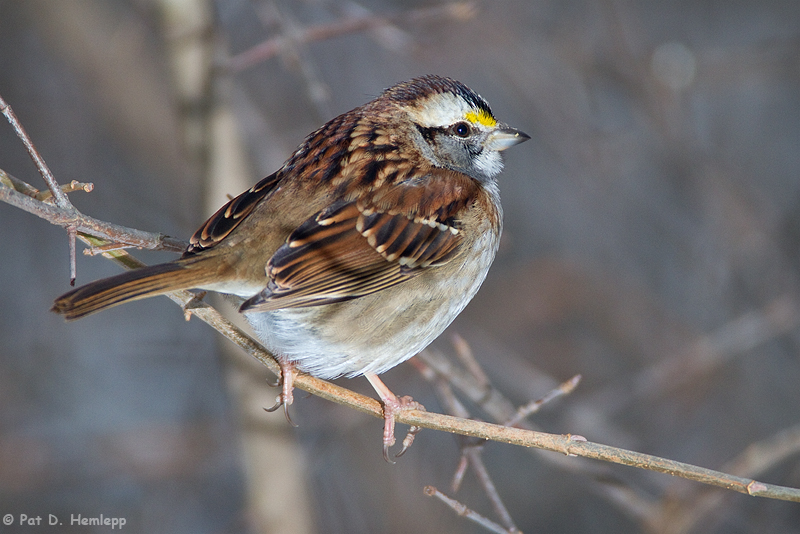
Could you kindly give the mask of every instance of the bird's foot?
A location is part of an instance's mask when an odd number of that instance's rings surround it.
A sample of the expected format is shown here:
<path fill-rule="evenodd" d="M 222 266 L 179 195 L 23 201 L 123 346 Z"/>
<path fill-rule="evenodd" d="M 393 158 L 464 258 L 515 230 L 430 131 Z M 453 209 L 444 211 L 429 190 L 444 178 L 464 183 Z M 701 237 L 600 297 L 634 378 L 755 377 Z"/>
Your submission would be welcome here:
<path fill-rule="evenodd" d="M 395 434 L 394 432 L 396 415 L 402 411 L 409 410 L 425 410 L 424 406 L 420 403 L 414 400 L 409 396 L 398 397 L 388 389 L 388 388 L 375 374 L 367 374 L 366 377 L 370 382 L 382 400 L 384 416 L 383 447 L 383 455 L 385 460 L 389 463 L 396 463 L 390 458 L 389 450 L 396 442 Z M 421 429 L 421 427 L 411 426 L 402 443 L 402 448 L 395 456 L 395 458 L 402 456 L 412 444 L 416 435 Z"/>
<path fill-rule="evenodd" d="M 274 412 L 283 405 L 285 416 L 290 425 L 294 427 L 298 427 L 291 419 L 288 408 L 293 402 L 293 385 L 294 379 L 298 372 L 294 363 L 281 360 L 278 361 L 281 371 L 281 379 L 280 377 L 281 392 L 276 399 L 276 404 L 269 408 L 263 408 L 268 412 Z"/>

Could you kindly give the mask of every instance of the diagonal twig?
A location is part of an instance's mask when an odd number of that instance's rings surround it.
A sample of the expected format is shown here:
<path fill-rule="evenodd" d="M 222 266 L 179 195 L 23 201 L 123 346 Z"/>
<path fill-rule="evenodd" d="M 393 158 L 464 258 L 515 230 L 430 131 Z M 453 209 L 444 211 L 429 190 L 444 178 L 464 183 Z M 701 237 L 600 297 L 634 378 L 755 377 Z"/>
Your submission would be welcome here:
<path fill-rule="evenodd" d="M 60 188 L 48 166 L 38 151 L 19 120 L 8 103 L 0 95 L 0 111 L 6 118 L 22 142 L 50 190 L 55 200 L 55 204 L 60 208 L 64 210 L 69 210 L 74 209 L 65 192 Z"/>
<path fill-rule="evenodd" d="M 436 498 L 447 505 L 459 515 L 464 517 L 470 520 L 492 532 L 499 534 L 508 534 L 519 531 L 515 529 L 511 530 L 504 528 L 478 513 L 474 511 L 458 501 L 444 494 L 433 486 L 425 486 L 424 491 L 425 495 Z"/>

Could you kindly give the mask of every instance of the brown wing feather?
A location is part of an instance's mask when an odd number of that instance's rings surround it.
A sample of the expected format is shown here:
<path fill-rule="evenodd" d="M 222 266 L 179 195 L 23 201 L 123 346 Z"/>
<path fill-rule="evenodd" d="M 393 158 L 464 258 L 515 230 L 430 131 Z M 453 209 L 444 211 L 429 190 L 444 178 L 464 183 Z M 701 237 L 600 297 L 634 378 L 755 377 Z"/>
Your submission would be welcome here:
<path fill-rule="evenodd" d="M 312 306 L 357 298 L 401 283 L 423 272 L 427 268 L 445 263 L 456 253 L 462 241 L 455 214 L 474 199 L 478 185 L 467 177 L 446 171 L 434 170 L 429 176 L 386 186 L 357 201 L 337 202 L 310 218 L 296 229 L 275 253 L 267 266 L 269 286 L 242 306 L 241 311 L 266 311 L 282 308 Z"/>
<path fill-rule="evenodd" d="M 213 247 L 230 234 L 252 211 L 259 202 L 271 193 L 280 180 L 279 173 L 276 172 L 260 181 L 251 188 L 234 198 L 224 205 L 201 226 L 190 239 L 190 243 L 183 257 L 185 257 Z"/>

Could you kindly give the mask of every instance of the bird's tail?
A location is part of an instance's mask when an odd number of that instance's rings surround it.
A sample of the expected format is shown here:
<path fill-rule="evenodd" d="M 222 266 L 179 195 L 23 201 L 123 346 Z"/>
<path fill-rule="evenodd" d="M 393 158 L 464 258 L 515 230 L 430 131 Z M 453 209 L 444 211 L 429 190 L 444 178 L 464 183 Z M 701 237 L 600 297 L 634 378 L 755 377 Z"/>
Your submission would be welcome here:
<path fill-rule="evenodd" d="M 75 289 L 57 298 L 51 310 L 63 316 L 68 320 L 77 319 L 124 302 L 141 299 L 166 293 L 172 291 L 201 287 L 212 280 L 202 280 L 201 270 L 193 268 L 180 261 L 150 266 L 125 272 L 115 276 L 95 281 Z"/>

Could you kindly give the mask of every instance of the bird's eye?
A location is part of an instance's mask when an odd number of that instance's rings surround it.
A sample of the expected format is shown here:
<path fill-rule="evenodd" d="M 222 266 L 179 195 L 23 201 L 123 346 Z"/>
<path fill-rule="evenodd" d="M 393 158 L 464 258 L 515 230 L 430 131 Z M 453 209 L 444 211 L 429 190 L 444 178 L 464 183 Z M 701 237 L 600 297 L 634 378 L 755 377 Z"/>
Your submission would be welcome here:
<path fill-rule="evenodd" d="M 471 128 L 469 124 L 465 122 L 458 122 L 451 127 L 451 131 L 456 135 L 460 137 L 464 138 L 468 137 L 471 133 Z"/>

